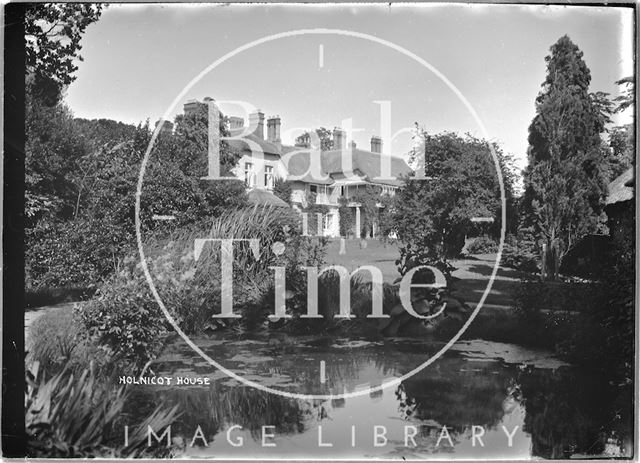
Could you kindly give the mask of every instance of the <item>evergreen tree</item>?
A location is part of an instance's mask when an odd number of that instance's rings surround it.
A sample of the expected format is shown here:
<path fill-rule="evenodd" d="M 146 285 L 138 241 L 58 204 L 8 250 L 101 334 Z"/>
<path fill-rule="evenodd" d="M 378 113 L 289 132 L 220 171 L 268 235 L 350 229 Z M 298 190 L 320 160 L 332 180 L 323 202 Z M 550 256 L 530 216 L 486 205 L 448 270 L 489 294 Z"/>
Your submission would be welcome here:
<path fill-rule="evenodd" d="M 536 114 L 529 128 L 529 163 L 524 173 L 525 193 L 523 203 L 523 213 L 526 226 L 532 227 L 543 252 L 543 274 L 555 280 L 563 257 L 582 236 L 595 232 L 599 224 L 606 187 L 604 157 L 600 135 L 603 131 L 606 118 L 602 117 L 601 108 L 596 99 L 589 93 L 590 71 L 582 58 L 583 54 L 568 36 L 563 36 L 551 48 L 551 54 L 545 58 L 547 65 L 547 75 L 536 101 Z"/>

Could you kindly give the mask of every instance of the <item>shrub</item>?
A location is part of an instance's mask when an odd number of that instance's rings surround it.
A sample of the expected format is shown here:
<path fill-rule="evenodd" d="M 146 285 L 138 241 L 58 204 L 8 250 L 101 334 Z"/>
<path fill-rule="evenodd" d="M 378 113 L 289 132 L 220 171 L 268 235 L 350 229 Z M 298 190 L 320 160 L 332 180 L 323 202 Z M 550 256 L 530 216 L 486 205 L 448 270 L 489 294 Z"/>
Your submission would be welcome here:
<path fill-rule="evenodd" d="M 74 286 L 89 288 L 95 287 L 116 268 L 118 260 L 135 241 L 133 235 L 129 234 L 119 224 L 99 223 L 81 219 L 76 221 L 66 222 L 53 222 L 43 221 L 31 230 L 27 230 L 27 242 L 25 259 L 26 287 L 40 290 L 44 288 L 56 288 Z"/>
<path fill-rule="evenodd" d="M 291 203 L 292 186 L 292 182 L 286 181 L 281 178 L 277 178 L 274 183 L 273 191 L 274 195 L 289 204 Z"/>
<path fill-rule="evenodd" d="M 124 388 L 114 388 L 103 381 L 93 369 L 87 369 L 77 376 L 66 370 L 47 379 L 39 369 L 39 365 L 35 362 L 26 373 L 27 388 L 25 392 L 25 423 L 27 443 L 27 453 L 29 457 L 48 458 L 131 457 L 154 456 L 146 447 L 146 434 L 140 431 L 134 432 L 129 436 L 129 446 L 122 447 L 122 414 L 128 395 Z M 159 405 L 154 411 L 139 423 L 136 429 L 146 429 L 149 424 L 155 429 L 161 429 L 171 424 L 178 417 L 177 406 L 169 410 Z"/>
<path fill-rule="evenodd" d="M 545 347 L 554 348 L 560 353 L 572 360 L 589 362 L 587 357 L 596 358 L 594 348 L 601 340 L 601 328 L 590 322 L 592 314 L 601 312 L 606 309 L 605 297 L 606 291 L 601 283 L 522 281 L 515 294 L 516 312 L 521 321 L 528 327 L 528 343 L 541 344 Z"/>
<path fill-rule="evenodd" d="M 302 278 L 300 269 L 302 265 L 317 265 L 323 258 L 326 240 L 301 236 L 299 215 L 290 209 L 268 206 L 255 207 L 232 211 L 223 217 L 214 218 L 206 229 L 199 227 L 192 227 L 149 242 L 147 247 L 153 274 L 162 284 L 159 290 L 168 307 L 174 310 L 182 328 L 189 332 L 216 329 L 222 325 L 234 324 L 232 320 L 212 319 L 213 314 L 219 312 L 221 287 L 220 260 L 220 244 L 205 243 L 198 261 L 194 260 L 193 247 L 196 239 L 258 239 L 260 251 L 256 256 L 248 242 L 234 243 L 233 250 L 234 261 L 233 272 L 233 303 L 235 313 L 246 315 L 241 319 L 246 322 L 257 323 L 265 320 L 264 295 L 273 289 L 274 275 L 273 266 L 285 267 L 287 286 L 297 287 Z M 284 243 L 284 249 L 274 252 L 274 243 Z"/>
<path fill-rule="evenodd" d="M 467 252 L 470 254 L 483 254 L 496 253 L 498 250 L 498 243 L 493 239 L 487 236 L 481 236 L 474 239 L 467 247 Z"/>
<path fill-rule="evenodd" d="M 135 370 L 141 370 L 145 363 L 157 354 L 162 344 L 162 336 L 166 331 L 166 320 L 151 293 L 146 281 L 140 272 L 135 272 L 125 266 L 112 279 L 101 287 L 97 293 L 97 297 L 77 311 L 87 336 L 101 346 L 108 356 L 123 359 Z"/>
<path fill-rule="evenodd" d="M 339 208 L 339 221 L 340 235 L 344 237 L 348 237 L 355 236 L 355 213 L 353 208 L 347 206 L 348 200 L 345 198 L 339 198 L 340 205 Z"/>
<path fill-rule="evenodd" d="M 297 293 L 306 283 L 306 277 L 300 266 L 317 266 L 322 262 L 326 240 L 301 236 L 299 218 L 295 212 L 289 209 L 266 206 L 257 206 L 250 209 L 231 211 L 225 216 L 212 219 L 207 229 L 197 226 L 150 236 L 146 241 L 145 250 L 148 268 L 166 308 L 184 332 L 193 333 L 226 327 L 251 328 L 262 324 L 273 311 L 273 298 L 274 272 L 270 267 L 285 267 L 287 289 Z M 113 355 L 124 358 L 139 368 L 156 355 L 161 345 L 161 336 L 166 332 L 167 322 L 152 295 L 134 257 L 124 262 L 120 271 L 99 290 L 96 298 L 79 313 L 89 335 L 93 337 Z M 220 312 L 221 290 L 220 249 L 215 243 L 205 243 L 197 262 L 194 257 L 194 241 L 207 238 L 258 239 L 260 244 L 258 260 L 247 242 L 234 243 L 233 292 L 233 312 L 243 316 L 239 319 L 224 319 L 212 317 Z M 282 249 L 272 246 L 278 241 L 286 246 Z"/>
<path fill-rule="evenodd" d="M 55 287 L 43 287 L 36 289 L 25 289 L 25 308 L 28 310 L 34 308 L 56 304 L 64 302 L 69 302 L 85 300 L 90 298 L 95 293 L 95 288 L 87 288 L 75 286 Z"/>
<path fill-rule="evenodd" d="M 539 273 L 540 265 L 537 248 L 534 241 L 524 238 L 517 239 L 512 235 L 508 235 L 505 240 L 502 252 L 501 265 L 507 267 L 524 272 L 535 273 Z"/>
<path fill-rule="evenodd" d="M 106 352 L 96 340 L 86 334 L 84 325 L 79 315 L 83 308 L 79 306 L 75 309 L 63 308 L 43 315 L 34 321 L 30 329 L 29 341 L 26 347 L 27 355 L 27 362 L 38 362 L 42 371 L 51 374 L 56 374 L 65 369 L 77 373 L 92 365 L 95 371 L 106 377 L 118 373 L 129 372 L 134 370 L 122 356 L 117 357 L 111 352 Z"/>
<path fill-rule="evenodd" d="M 37 290 L 49 287 L 79 286 L 92 288 L 97 286 L 115 272 L 119 264 L 135 247 L 135 200 L 141 159 L 151 136 L 147 126 L 136 129 L 130 139 L 115 146 L 85 148 L 64 166 L 65 172 L 58 172 L 60 178 L 42 187 L 49 190 L 60 184 L 65 185 L 63 213 L 55 214 L 34 210 L 26 234 L 27 242 L 25 259 L 27 288 Z M 205 107 L 197 115 L 177 117 L 176 135 L 163 136 L 158 140 L 145 175 L 141 198 L 140 218 L 143 230 L 151 230 L 159 224 L 151 218 L 155 214 L 176 216 L 174 225 L 179 227 L 201 221 L 203 217 L 219 216 L 234 208 L 247 206 L 244 184 L 240 181 L 204 181 L 199 178 L 206 172 L 207 153 L 207 112 Z M 223 143 L 221 155 L 221 174 L 225 176 L 240 157 Z M 39 194 L 48 192 L 30 188 L 28 206 L 32 210 Z M 34 165 L 30 177 L 46 167 L 38 168 Z"/>

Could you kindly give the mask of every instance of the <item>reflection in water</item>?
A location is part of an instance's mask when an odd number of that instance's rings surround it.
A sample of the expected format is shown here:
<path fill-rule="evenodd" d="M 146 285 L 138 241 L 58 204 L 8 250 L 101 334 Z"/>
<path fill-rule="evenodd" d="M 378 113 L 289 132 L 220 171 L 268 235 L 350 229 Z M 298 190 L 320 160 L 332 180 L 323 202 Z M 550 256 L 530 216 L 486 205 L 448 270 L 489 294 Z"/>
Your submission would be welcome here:
<path fill-rule="evenodd" d="M 224 458 L 263 455 L 267 457 L 340 457 L 436 458 L 449 454 L 455 458 L 563 458 L 579 455 L 631 456 L 631 392 L 609 386 L 606 380 L 568 367 L 553 370 L 504 363 L 498 359 L 470 358 L 459 351 L 450 351 L 432 365 L 393 388 L 370 392 L 364 396 L 326 400 L 296 400 L 256 390 L 214 371 L 183 344 L 177 342 L 168 348 L 154 370 L 161 376 L 207 376 L 213 379 L 211 386 L 138 387 L 131 400 L 138 414 L 160 402 L 179 405 L 183 415 L 172 427 L 173 436 L 182 436 L 185 454 Z M 386 380 L 403 376 L 440 347 L 432 344 L 414 341 L 348 344 L 309 341 L 300 346 L 282 345 L 260 340 L 229 341 L 209 340 L 199 344 L 213 350 L 228 368 L 265 385 L 307 394 L 330 392 L 340 393 L 383 384 Z M 326 360 L 327 384 L 319 385 L 317 367 L 319 359 Z M 201 440 L 189 445 L 199 425 L 206 437 L 207 445 Z"/>

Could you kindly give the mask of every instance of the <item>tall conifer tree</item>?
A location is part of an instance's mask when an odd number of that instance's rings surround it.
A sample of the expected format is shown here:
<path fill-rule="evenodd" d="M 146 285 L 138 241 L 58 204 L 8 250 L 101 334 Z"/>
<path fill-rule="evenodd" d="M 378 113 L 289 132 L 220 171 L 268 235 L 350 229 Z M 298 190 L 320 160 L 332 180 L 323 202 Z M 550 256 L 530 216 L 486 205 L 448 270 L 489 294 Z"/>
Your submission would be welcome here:
<path fill-rule="evenodd" d="M 528 165 L 524 173 L 525 191 L 523 205 L 524 224 L 532 228 L 543 249 L 544 274 L 553 279 L 557 278 L 559 267 L 563 257 L 582 236 L 596 231 L 600 219 L 606 187 L 603 150 L 600 136 L 604 129 L 604 122 L 597 103 L 589 92 L 591 78 L 589 70 L 578 47 L 565 34 L 551 48 L 551 54 L 545 58 L 547 65 L 547 75 L 536 101 L 536 114 L 529 128 L 529 139 Z"/>

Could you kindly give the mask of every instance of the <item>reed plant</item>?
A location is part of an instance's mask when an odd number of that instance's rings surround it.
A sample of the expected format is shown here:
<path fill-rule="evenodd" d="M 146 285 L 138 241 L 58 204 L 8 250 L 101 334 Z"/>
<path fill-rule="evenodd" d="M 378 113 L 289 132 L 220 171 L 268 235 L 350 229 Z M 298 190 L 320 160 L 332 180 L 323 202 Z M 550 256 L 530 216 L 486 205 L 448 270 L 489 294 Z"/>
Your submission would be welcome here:
<path fill-rule="evenodd" d="M 33 362 L 26 373 L 27 389 L 25 393 L 25 421 L 27 441 L 27 453 L 28 457 L 66 458 L 73 457 L 88 458 L 92 457 L 113 458 L 149 457 L 154 456 L 153 449 L 147 447 L 146 434 L 136 432 L 129 436 L 128 445 L 124 445 L 122 434 L 122 413 L 129 394 L 124 387 L 116 387 L 104 381 L 92 366 L 78 375 L 66 369 L 50 377 L 44 373 L 37 362 Z M 148 425 L 159 430 L 171 424 L 179 416 L 177 406 L 169 409 L 159 405 L 152 413 L 142 419 L 136 424 L 135 428 L 146 430 Z"/>

